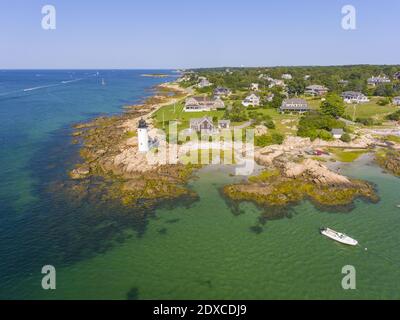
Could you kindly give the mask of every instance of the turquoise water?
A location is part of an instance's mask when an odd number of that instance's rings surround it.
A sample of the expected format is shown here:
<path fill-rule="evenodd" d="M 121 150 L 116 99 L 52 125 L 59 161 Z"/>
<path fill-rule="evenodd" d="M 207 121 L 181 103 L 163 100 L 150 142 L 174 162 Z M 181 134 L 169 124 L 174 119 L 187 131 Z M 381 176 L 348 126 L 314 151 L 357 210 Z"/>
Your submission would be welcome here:
<path fill-rule="evenodd" d="M 63 87 L 44 89 L 55 91 L 50 95 L 37 93 L 3 101 L 0 95 L 1 113 L 7 127 L 1 129 L 2 147 L 0 238 L 0 298 L 47 299 L 125 299 L 129 296 L 141 299 L 319 299 L 400 298 L 400 234 L 398 230 L 400 215 L 399 179 L 389 175 L 367 162 L 354 163 L 343 169 L 349 175 L 375 183 L 382 200 L 376 205 L 357 201 L 352 212 L 323 212 L 316 209 L 307 201 L 289 210 L 283 218 L 272 220 L 253 204 L 243 202 L 239 212 L 231 210 L 230 204 L 219 194 L 222 185 L 242 179 L 230 176 L 228 168 L 212 167 L 201 170 L 189 186 L 200 196 L 198 201 L 160 207 L 154 212 L 138 212 L 112 204 L 101 206 L 95 203 L 68 202 L 52 182 L 64 179 L 66 169 L 76 161 L 76 147 L 70 144 L 68 127 L 73 122 L 85 119 L 99 112 L 118 112 L 123 104 L 135 101 L 157 80 L 139 77 L 137 72 L 122 71 L 106 79 L 107 87 L 103 88 L 95 77 Z M 359 240 L 361 246 L 354 248 L 343 246 L 319 235 L 318 230 L 322 226 L 329 226 L 352 235 Z M 57 268 L 57 290 L 50 292 L 41 289 L 41 266 L 51 264 Z M 342 268 L 346 265 L 353 265 L 357 272 L 357 290 L 346 291 L 341 288 Z M 64 98 L 58 104 L 53 100 L 53 95 Z M 81 103 L 80 96 L 85 96 L 86 103 Z M 111 88 L 114 76 L 116 84 Z"/>

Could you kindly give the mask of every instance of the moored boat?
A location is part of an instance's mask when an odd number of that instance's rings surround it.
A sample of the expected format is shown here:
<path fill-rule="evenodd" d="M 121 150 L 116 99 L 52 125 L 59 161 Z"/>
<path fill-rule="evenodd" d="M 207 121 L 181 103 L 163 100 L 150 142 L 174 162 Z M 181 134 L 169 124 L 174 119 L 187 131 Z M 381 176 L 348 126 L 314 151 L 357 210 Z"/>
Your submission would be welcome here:
<path fill-rule="evenodd" d="M 350 237 L 343 233 L 338 232 L 329 228 L 321 228 L 320 231 L 321 234 L 331 239 L 344 244 L 354 246 L 358 245 L 358 241 Z"/>

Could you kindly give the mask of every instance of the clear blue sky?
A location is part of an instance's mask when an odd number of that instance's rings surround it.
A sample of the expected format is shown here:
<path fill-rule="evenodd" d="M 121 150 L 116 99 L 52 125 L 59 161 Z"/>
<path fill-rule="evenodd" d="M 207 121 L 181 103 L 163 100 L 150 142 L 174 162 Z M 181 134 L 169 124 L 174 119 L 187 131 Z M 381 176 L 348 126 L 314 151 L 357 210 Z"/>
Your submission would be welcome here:
<path fill-rule="evenodd" d="M 237 66 L 312 65 L 357 64 L 365 63 L 376 64 L 400 64 L 399 22 L 400 0 L 185 0 L 28 0 L 0 0 L 0 68 L 175 68 Z M 41 28 L 41 7 L 46 4 L 53 4 L 57 10 L 57 30 L 47 32 Z M 341 28 L 341 7 L 347 4 L 353 4 L 357 10 L 357 31 L 346 31 Z"/>

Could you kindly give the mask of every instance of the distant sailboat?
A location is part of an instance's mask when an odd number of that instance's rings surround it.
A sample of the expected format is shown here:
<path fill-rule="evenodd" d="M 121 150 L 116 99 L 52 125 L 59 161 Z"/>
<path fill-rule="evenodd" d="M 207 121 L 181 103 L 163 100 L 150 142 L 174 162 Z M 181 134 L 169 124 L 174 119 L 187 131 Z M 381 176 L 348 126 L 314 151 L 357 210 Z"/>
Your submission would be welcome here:
<path fill-rule="evenodd" d="M 105 86 L 106 84 L 104 78 L 102 78 L 102 85 Z"/>

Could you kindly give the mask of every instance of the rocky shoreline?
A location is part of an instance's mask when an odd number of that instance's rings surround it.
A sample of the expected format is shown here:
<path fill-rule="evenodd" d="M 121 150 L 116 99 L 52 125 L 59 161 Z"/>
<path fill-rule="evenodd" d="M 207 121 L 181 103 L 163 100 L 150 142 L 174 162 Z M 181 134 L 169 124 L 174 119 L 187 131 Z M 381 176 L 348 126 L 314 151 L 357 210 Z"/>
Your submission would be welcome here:
<path fill-rule="evenodd" d="M 182 198 L 187 197 L 195 199 L 196 195 L 184 186 L 191 176 L 196 166 L 177 164 L 179 165 L 146 166 L 146 157 L 137 152 L 137 144 L 136 130 L 138 122 L 142 118 L 151 123 L 151 117 L 153 113 L 163 106 L 171 104 L 185 97 L 188 93 L 175 85 L 167 83 L 158 86 L 156 95 L 147 99 L 143 104 L 125 107 L 125 111 L 121 115 L 97 118 L 90 122 L 74 125 L 73 142 L 81 145 L 80 156 L 82 160 L 69 174 L 70 178 L 76 182 L 70 190 L 78 197 L 82 197 L 82 192 L 89 191 L 102 194 L 103 201 L 113 200 L 120 201 L 123 205 L 135 207 L 152 207 L 162 200 Z M 135 160 L 133 164 L 124 165 L 124 154 L 128 151 L 136 150 L 133 154 Z M 97 188 L 87 187 L 95 181 Z M 144 166 L 138 166 L 141 162 Z"/>
<path fill-rule="evenodd" d="M 325 165 L 309 156 L 305 151 L 313 145 L 320 146 L 321 141 L 312 142 L 308 139 L 293 137 L 288 137 L 282 145 L 263 148 L 255 151 L 255 161 L 266 168 L 259 176 L 251 177 L 244 183 L 228 185 L 223 188 L 224 195 L 234 202 L 248 201 L 256 203 L 258 206 L 271 209 L 282 209 L 306 199 L 310 200 L 316 206 L 327 210 L 348 211 L 351 207 L 355 199 L 360 198 L 374 203 L 378 202 L 379 198 L 373 185 L 368 182 L 349 178 L 331 170 Z M 354 142 L 352 147 L 367 148 L 373 143 L 364 138 Z M 331 146 L 323 141 L 324 146 L 331 147 L 335 144 L 341 144 L 341 142 L 333 142 Z"/>
<path fill-rule="evenodd" d="M 146 100 L 143 104 L 126 107 L 122 115 L 96 118 L 91 122 L 74 125 L 73 142 L 81 145 L 80 154 L 82 160 L 70 173 L 70 178 L 75 182 L 74 191 L 83 192 L 77 185 L 86 186 L 82 190 L 94 189 L 86 187 L 95 179 L 104 200 L 116 200 L 127 206 L 153 206 L 163 200 L 185 197 L 195 199 L 197 195 L 184 186 L 200 166 L 180 163 L 172 165 L 165 165 L 149 162 L 146 154 L 138 153 L 136 130 L 140 119 L 146 120 L 150 127 L 150 131 L 156 129 L 152 116 L 161 107 L 172 104 L 187 97 L 191 92 L 176 84 L 166 83 L 158 86 L 156 94 Z M 349 143 L 338 141 L 331 142 L 288 136 L 282 145 L 275 145 L 255 149 L 255 162 L 264 169 L 259 176 L 249 178 L 247 182 L 225 186 L 222 191 L 227 198 L 237 203 L 241 201 L 251 201 L 263 207 L 276 208 L 284 208 L 308 198 L 316 205 L 326 208 L 349 208 L 358 197 L 367 201 L 378 202 L 379 198 L 373 185 L 367 182 L 349 178 L 331 170 L 323 164 L 324 159 L 316 159 L 308 154 L 306 150 L 318 148 L 360 149 L 371 150 L 376 147 L 377 139 L 370 134 L 364 134 Z M 386 148 L 380 148 L 376 153 L 376 160 L 383 168 L 400 175 L 400 156 L 398 151 L 390 151 Z M 178 154 L 182 148 L 177 145 Z"/>

